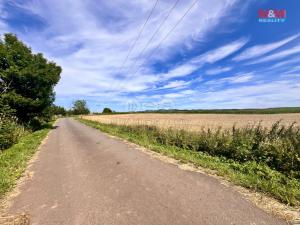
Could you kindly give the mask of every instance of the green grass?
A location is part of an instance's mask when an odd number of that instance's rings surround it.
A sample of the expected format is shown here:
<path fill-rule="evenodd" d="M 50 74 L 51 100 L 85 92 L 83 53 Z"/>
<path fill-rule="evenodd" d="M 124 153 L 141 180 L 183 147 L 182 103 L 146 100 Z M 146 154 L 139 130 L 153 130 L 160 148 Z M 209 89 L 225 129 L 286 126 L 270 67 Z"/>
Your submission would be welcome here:
<path fill-rule="evenodd" d="M 257 191 L 265 193 L 279 200 L 284 203 L 294 206 L 300 206 L 300 179 L 292 175 L 297 171 L 291 171 L 294 173 L 284 173 L 270 167 L 263 161 L 257 161 L 248 159 L 240 161 L 230 158 L 226 155 L 213 155 L 208 153 L 209 148 L 204 149 L 213 144 L 212 135 L 208 137 L 207 145 L 201 147 L 198 138 L 196 143 L 187 142 L 183 143 L 182 140 L 193 140 L 195 134 L 184 132 L 162 131 L 153 127 L 145 126 L 130 126 L 106 124 L 82 119 L 77 119 L 85 124 L 105 132 L 122 138 L 148 148 L 154 151 L 174 158 L 183 162 L 189 162 L 197 166 L 215 170 L 217 174 L 238 185 Z M 240 143 L 235 141 L 234 143 L 239 147 L 245 145 L 245 142 Z M 219 144 L 228 139 L 219 139 Z M 194 149 L 195 144 L 198 144 L 198 149 Z M 237 137 L 242 138 L 241 133 Z M 224 137 L 222 135 L 218 137 Z M 213 152 L 217 154 L 218 152 Z"/>
<path fill-rule="evenodd" d="M 13 188 L 19 178 L 21 177 L 25 170 L 28 162 L 37 150 L 42 141 L 46 136 L 51 129 L 53 125 L 49 124 L 45 126 L 40 130 L 31 133 L 21 138 L 18 143 L 14 145 L 0 153 L 0 199 L 9 191 Z"/>

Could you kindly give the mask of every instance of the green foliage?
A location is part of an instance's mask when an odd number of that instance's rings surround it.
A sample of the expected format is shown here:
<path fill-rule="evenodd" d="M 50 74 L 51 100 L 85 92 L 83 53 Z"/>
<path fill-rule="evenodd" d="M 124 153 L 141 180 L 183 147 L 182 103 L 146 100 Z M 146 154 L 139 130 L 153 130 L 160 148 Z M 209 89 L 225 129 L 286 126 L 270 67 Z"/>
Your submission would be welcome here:
<path fill-rule="evenodd" d="M 25 127 L 17 123 L 17 118 L 12 116 L 7 116 L 3 114 L 0 114 L 0 151 L 6 149 L 10 147 L 14 144 L 18 142 L 19 139 L 23 136 L 29 132 L 24 128 Z"/>
<path fill-rule="evenodd" d="M 4 40 L 0 42 L 0 78 L 1 82 L 0 89 L 2 101 L 16 111 L 15 114 L 21 122 L 27 122 L 36 117 L 43 117 L 54 100 L 54 94 L 53 89 L 55 84 L 59 81 L 61 70 L 61 68 L 52 62 L 48 62 L 43 56 L 42 54 L 33 54 L 30 48 L 27 47 L 12 34 L 5 34 Z"/>
<path fill-rule="evenodd" d="M 271 130 L 264 129 L 259 125 L 254 127 L 238 128 L 233 127 L 233 129 L 225 131 L 220 129 L 216 131 L 206 130 L 196 133 L 179 130 L 163 130 L 156 127 L 143 125 L 139 126 L 132 126 L 107 124 L 81 119 L 80 121 L 110 134 L 115 135 L 144 146 L 158 152 L 175 158 L 183 162 L 192 162 L 194 165 L 216 170 L 218 174 L 225 177 L 236 184 L 252 189 L 261 191 L 269 194 L 283 202 L 292 205 L 300 206 L 300 191 L 299 160 L 300 137 L 299 127 L 292 125 L 285 127 L 278 122 L 274 124 Z"/>
<path fill-rule="evenodd" d="M 104 108 L 102 113 L 105 114 L 110 114 L 114 112 L 109 108 L 106 107 Z"/>
<path fill-rule="evenodd" d="M 20 178 L 27 166 L 27 162 L 36 151 L 41 142 L 46 136 L 50 129 L 49 126 L 45 128 L 35 132 L 29 134 L 21 138 L 19 142 L 8 149 L 0 153 L 0 199 L 14 186 L 18 178 Z"/>
<path fill-rule="evenodd" d="M 50 108 L 50 114 L 53 115 L 60 115 L 65 116 L 67 114 L 67 110 L 63 107 L 59 106 L 57 106 L 53 104 Z"/>
<path fill-rule="evenodd" d="M 90 112 L 90 110 L 88 108 L 85 100 L 77 100 L 73 103 L 73 107 L 71 113 L 75 115 L 80 115 L 89 114 Z"/>
<path fill-rule="evenodd" d="M 21 137 L 27 133 L 27 132 L 23 126 L 19 124 L 17 118 L 13 115 L 14 111 L 9 106 L 4 104 L 0 97 L 0 151 L 10 147 L 11 146 L 16 143 Z"/>

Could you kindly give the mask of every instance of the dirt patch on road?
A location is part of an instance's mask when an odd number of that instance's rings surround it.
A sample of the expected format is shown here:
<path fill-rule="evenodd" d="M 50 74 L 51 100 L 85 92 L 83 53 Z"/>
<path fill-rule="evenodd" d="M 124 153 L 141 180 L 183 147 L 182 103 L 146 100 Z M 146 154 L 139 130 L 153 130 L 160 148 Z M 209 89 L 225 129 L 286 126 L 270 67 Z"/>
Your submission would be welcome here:
<path fill-rule="evenodd" d="M 25 214 L 16 215 L 12 216 L 0 217 L 0 224 L 3 225 L 29 225 L 30 223 L 30 218 L 29 214 L 27 214 L 23 213 Z"/>

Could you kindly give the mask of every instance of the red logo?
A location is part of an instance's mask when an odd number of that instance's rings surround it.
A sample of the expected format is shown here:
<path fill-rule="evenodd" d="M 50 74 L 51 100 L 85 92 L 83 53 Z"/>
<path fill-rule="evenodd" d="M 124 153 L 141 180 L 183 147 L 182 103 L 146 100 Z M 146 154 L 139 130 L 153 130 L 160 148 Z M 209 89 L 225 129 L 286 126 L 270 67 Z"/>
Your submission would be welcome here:
<path fill-rule="evenodd" d="M 261 18 L 276 18 L 281 19 L 286 18 L 286 11 L 285 9 L 277 10 L 276 9 L 264 10 L 262 10 L 262 9 L 258 11 L 258 17 Z"/>

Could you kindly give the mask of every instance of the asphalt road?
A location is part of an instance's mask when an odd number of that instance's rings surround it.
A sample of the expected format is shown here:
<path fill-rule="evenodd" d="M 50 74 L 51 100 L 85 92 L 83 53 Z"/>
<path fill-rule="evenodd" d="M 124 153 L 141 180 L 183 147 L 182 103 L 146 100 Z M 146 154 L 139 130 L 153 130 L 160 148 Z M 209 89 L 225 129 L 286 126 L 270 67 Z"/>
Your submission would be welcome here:
<path fill-rule="evenodd" d="M 30 213 L 32 224 L 43 225 L 78 225 L 99 224 L 108 225 L 112 224 L 137 225 L 183 225 L 187 224 L 208 225 L 282 225 L 287 223 L 266 213 L 252 204 L 231 188 L 220 183 L 217 179 L 198 173 L 182 170 L 176 166 L 153 158 L 139 150 L 121 141 L 110 137 L 96 130 L 71 119 L 60 119 L 57 123 L 57 128 L 51 132 L 46 142 L 41 149 L 37 159 L 30 169 L 34 175 L 21 188 L 21 193 L 13 199 L 9 212 L 13 214 L 23 212 Z"/>

